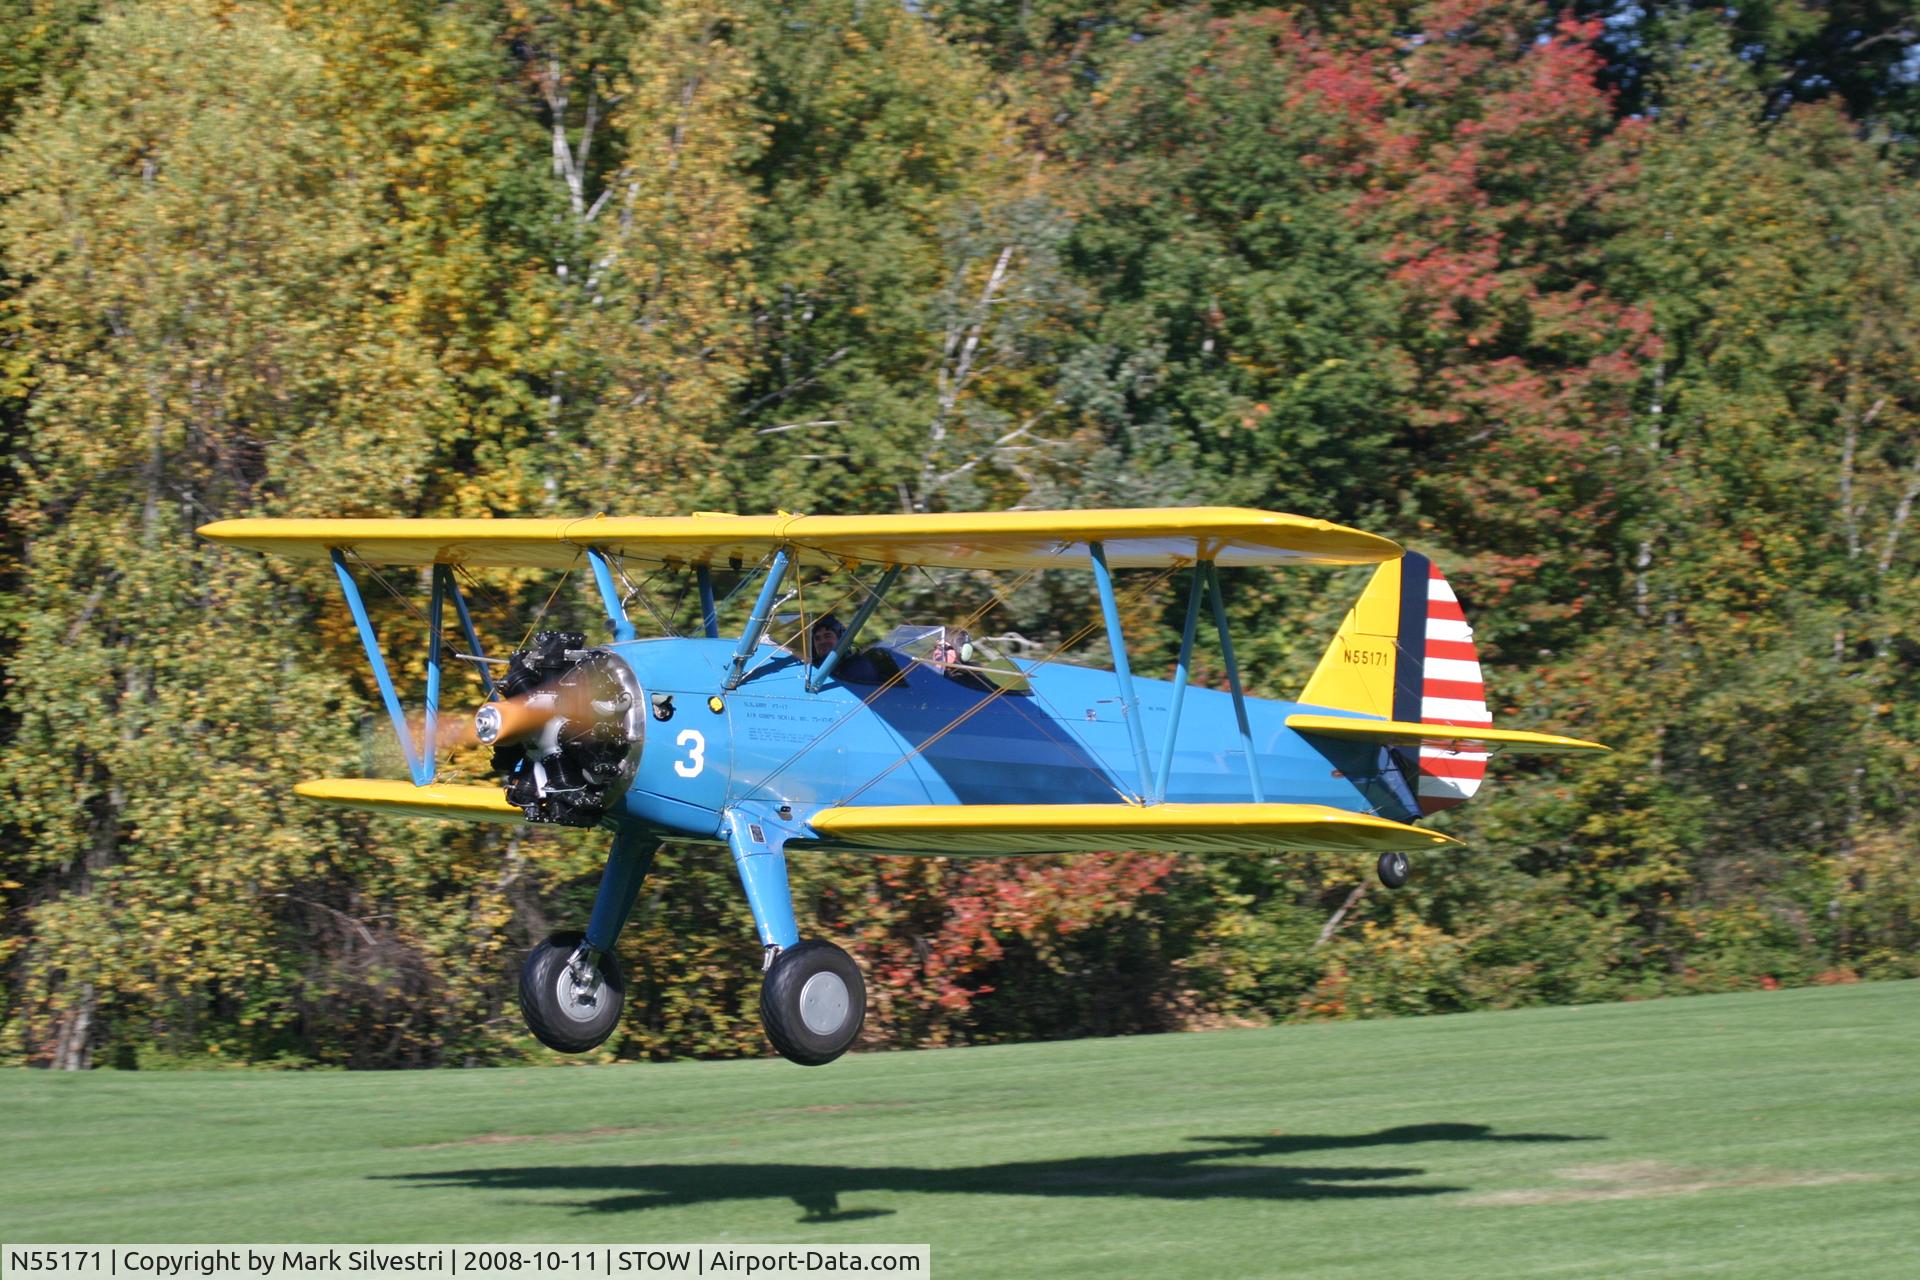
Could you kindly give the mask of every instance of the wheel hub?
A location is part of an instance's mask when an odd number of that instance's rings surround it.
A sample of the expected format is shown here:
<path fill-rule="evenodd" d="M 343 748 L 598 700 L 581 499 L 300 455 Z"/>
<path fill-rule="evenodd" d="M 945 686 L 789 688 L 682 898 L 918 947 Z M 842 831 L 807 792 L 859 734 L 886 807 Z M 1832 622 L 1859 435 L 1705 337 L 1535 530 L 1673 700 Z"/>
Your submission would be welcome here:
<path fill-rule="evenodd" d="M 559 1010 L 572 1021 L 587 1022 L 595 1018 L 600 1008 L 598 997 L 601 985 L 597 974 L 589 969 L 583 981 L 570 966 L 562 966 L 559 972 L 556 984 L 556 1000 Z"/>
<path fill-rule="evenodd" d="M 820 972 L 807 979 L 800 991 L 798 1002 L 800 1018 L 804 1026 L 815 1035 L 831 1036 L 845 1025 L 851 1003 L 850 993 L 844 980 L 836 973 Z"/>

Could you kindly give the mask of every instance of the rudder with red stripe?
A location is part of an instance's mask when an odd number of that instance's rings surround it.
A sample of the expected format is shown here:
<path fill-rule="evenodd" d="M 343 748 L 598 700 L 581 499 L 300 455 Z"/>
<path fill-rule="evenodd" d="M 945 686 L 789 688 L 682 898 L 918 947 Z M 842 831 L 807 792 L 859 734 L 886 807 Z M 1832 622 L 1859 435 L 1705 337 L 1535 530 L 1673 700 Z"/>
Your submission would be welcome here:
<path fill-rule="evenodd" d="M 1490 727 L 1492 722 L 1470 626 L 1450 584 L 1427 556 L 1412 553 L 1381 566 L 1344 621 L 1301 695 L 1301 703 L 1356 712 L 1398 722 Z M 1404 759 L 1421 813 L 1428 814 L 1463 803 L 1475 793 L 1485 776 L 1487 753 L 1425 743 L 1406 751 Z"/>

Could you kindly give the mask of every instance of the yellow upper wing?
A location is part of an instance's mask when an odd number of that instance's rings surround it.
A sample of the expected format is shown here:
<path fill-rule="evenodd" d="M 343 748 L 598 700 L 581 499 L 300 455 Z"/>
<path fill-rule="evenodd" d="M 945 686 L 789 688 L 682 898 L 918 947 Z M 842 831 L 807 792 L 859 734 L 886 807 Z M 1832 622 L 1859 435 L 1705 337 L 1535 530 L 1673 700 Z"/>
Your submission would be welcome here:
<path fill-rule="evenodd" d="M 1142 807 L 1118 804 L 865 806 L 823 809 L 808 821 L 825 840 L 879 850 L 930 851 L 951 854 L 1014 854 L 1118 850 L 1187 852 L 1346 851 L 1420 850 L 1459 843 L 1444 834 L 1379 817 L 1310 804 L 1248 803 L 1195 804 L 1169 803 Z"/>
<path fill-rule="evenodd" d="M 591 547 L 650 563 L 712 564 L 738 557 L 751 564 L 778 545 L 790 545 L 806 564 L 829 566 L 845 562 L 999 570 L 1085 565 L 1089 543 L 1100 541 L 1114 567 L 1165 567 L 1209 558 L 1222 566 L 1351 565 L 1395 560 L 1402 550 L 1386 538 L 1321 520 L 1242 508 L 1184 508 L 850 516 L 773 516 L 597 517 L 589 519 L 235 519 L 202 526 L 201 535 L 227 545 L 322 562 L 335 549 L 347 550 L 365 562 L 382 565 L 462 564 L 472 566 L 567 568 Z"/>

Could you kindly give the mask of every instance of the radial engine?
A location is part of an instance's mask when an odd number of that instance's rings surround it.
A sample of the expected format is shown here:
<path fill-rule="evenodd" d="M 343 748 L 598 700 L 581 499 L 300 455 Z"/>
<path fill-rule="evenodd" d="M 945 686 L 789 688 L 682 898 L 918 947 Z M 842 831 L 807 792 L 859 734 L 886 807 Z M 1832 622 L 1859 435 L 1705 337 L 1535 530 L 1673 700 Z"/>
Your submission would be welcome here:
<path fill-rule="evenodd" d="M 530 821 L 581 827 L 596 826 L 634 778 L 642 753 L 646 715 L 642 688 L 629 665 L 608 648 L 588 648 L 581 633 L 546 631 L 535 633 L 527 647 L 511 653 L 507 677 L 497 686 L 498 700 L 482 706 L 474 717 L 477 740 L 493 747 L 492 766 L 504 778 L 506 799 L 521 808 Z"/>

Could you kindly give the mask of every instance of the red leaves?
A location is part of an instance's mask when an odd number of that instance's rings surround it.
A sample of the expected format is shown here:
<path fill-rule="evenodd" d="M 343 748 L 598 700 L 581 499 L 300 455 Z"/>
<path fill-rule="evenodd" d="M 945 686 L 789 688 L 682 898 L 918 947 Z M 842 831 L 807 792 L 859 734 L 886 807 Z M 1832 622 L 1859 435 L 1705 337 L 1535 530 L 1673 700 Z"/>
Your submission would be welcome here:
<path fill-rule="evenodd" d="M 1179 859 L 1166 855 L 1110 854 L 1053 859 L 879 860 L 866 901 L 847 906 L 860 938 L 860 957 L 890 1039 L 945 1044 L 965 1030 L 969 1009 L 994 991 L 993 970 L 1013 943 L 1044 962 L 1052 958 L 1063 940 L 1135 912 L 1141 901 L 1159 894 Z"/>
<path fill-rule="evenodd" d="M 1611 98 L 1599 81 L 1598 23 L 1563 20 L 1546 27 L 1538 7 L 1476 0 L 1437 0 L 1413 11 L 1414 34 L 1387 37 L 1364 12 L 1312 33 L 1287 23 L 1263 24 L 1275 56 L 1338 127 L 1326 143 L 1351 187 L 1350 215 L 1376 244 L 1400 293 L 1404 343 L 1421 367 L 1404 412 L 1430 434 L 1424 444 L 1439 464 L 1421 477 L 1435 510 L 1481 515 L 1447 523 L 1483 531 L 1492 547 L 1512 542 L 1509 528 L 1483 514 L 1525 489 L 1532 517 L 1558 522 L 1580 513 L 1542 493 L 1538 477 L 1555 475 L 1562 493 L 1582 475 L 1577 462 L 1602 450 L 1602 436 L 1624 428 L 1628 394 L 1655 348 L 1647 314 L 1608 296 L 1598 283 L 1585 226 L 1598 196 L 1624 175 L 1607 172 L 1593 150 L 1611 125 Z"/>

